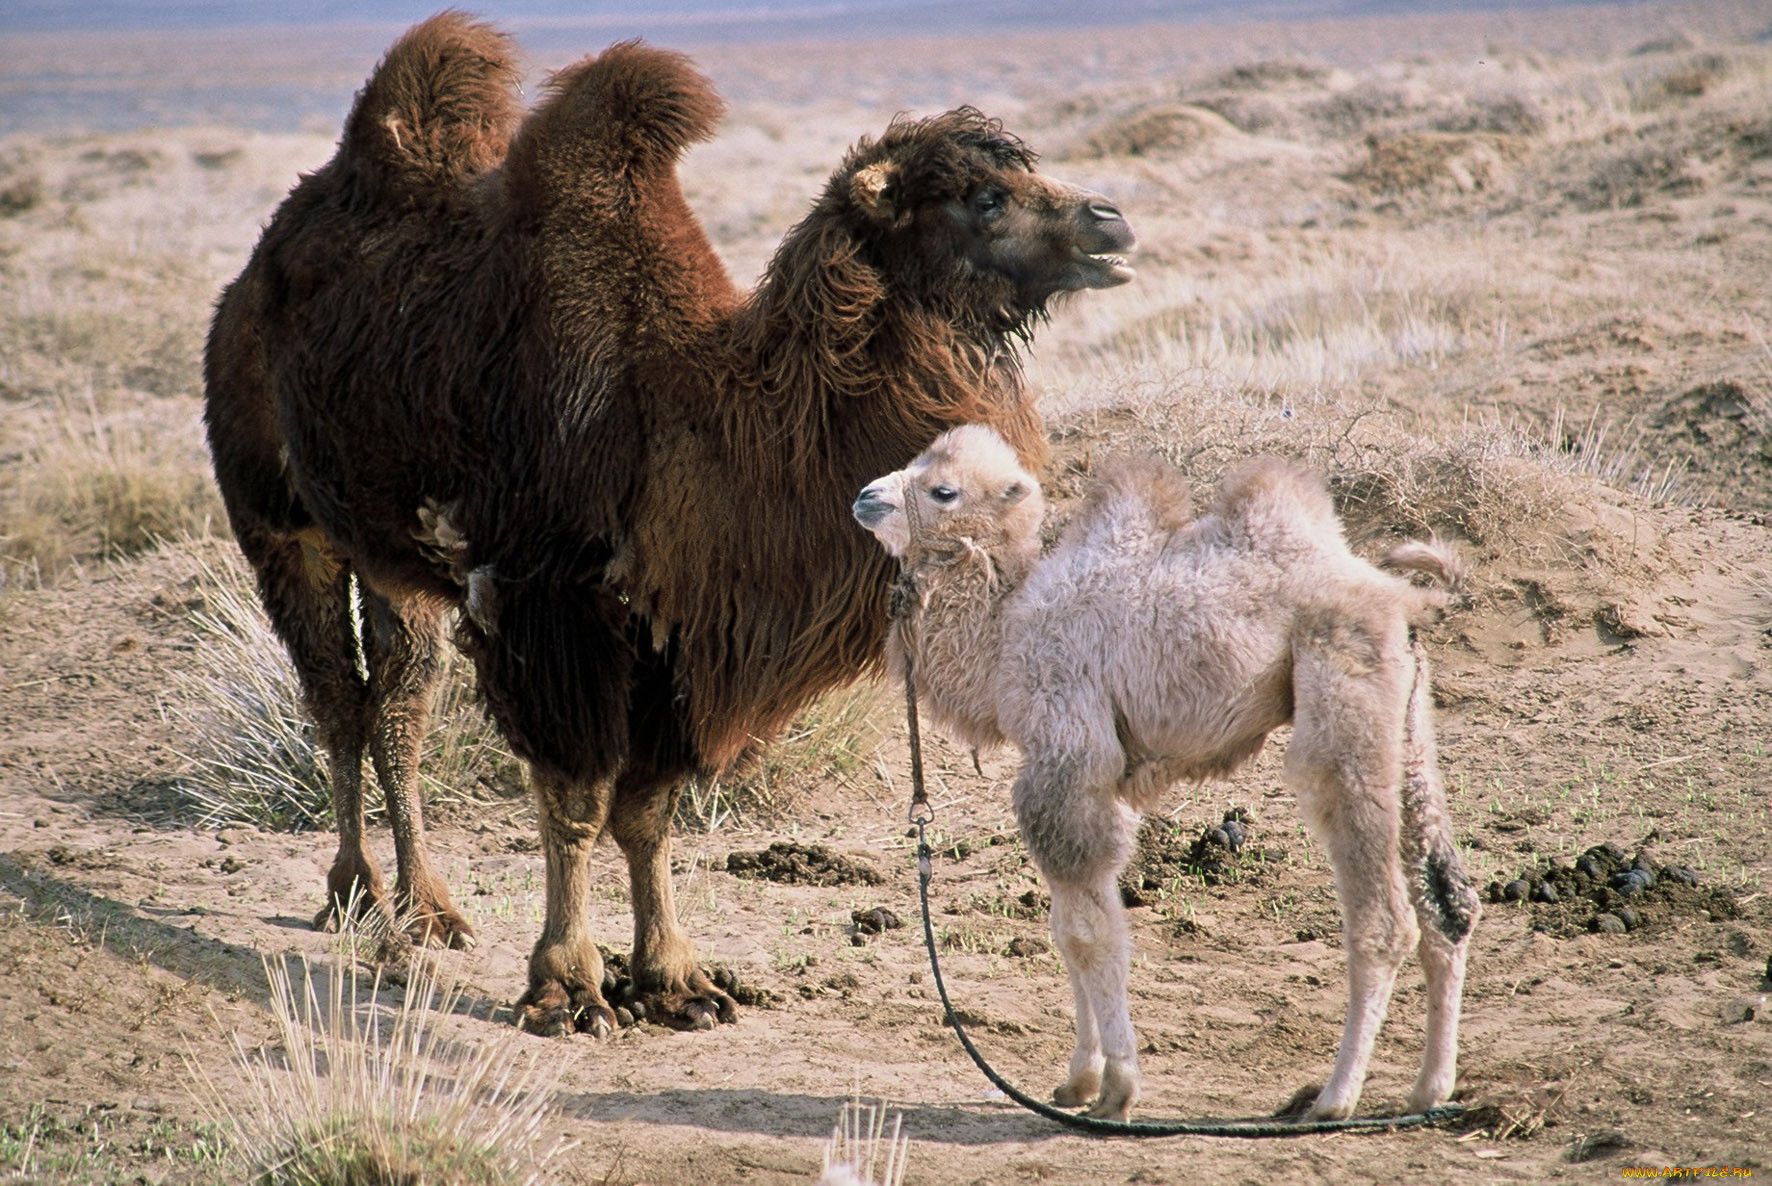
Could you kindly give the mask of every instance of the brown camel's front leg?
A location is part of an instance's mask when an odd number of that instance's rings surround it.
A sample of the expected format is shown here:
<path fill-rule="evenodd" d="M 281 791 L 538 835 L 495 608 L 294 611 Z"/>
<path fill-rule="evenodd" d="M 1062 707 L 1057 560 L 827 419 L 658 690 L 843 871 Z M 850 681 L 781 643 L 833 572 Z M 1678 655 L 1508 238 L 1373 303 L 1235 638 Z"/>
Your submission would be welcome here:
<path fill-rule="evenodd" d="M 537 770 L 534 777 L 546 867 L 546 913 L 543 930 L 530 959 L 529 988 L 516 1004 L 516 1023 L 520 1029 L 549 1036 L 585 1031 L 601 1038 L 615 1029 L 615 1016 L 600 993 L 604 965 L 588 926 L 590 895 L 589 856 L 609 816 L 613 784 L 608 780 L 577 786 Z"/>
<path fill-rule="evenodd" d="M 630 963 L 634 990 L 628 1006 L 654 1022 L 682 1029 L 711 1030 L 717 1021 L 736 1022 L 738 1011 L 733 997 L 716 987 L 697 962 L 693 947 L 678 924 L 670 873 L 670 828 L 680 788 L 673 782 L 620 788 L 613 809 L 610 828 L 628 863 L 634 919 L 634 945 Z"/>
<path fill-rule="evenodd" d="M 366 637 L 374 718 L 370 746 L 375 769 L 387 800 L 395 844 L 398 879 L 395 901 L 414 942 L 457 948 L 472 947 L 474 928 L 454 907 L 445 882 L 431 867 L 425 842 L 422 798 L 419 788 L 419 752 L 429 727 L 436 686 L 442 674 L 441 637 L 445 607 L 439 602 L 420 596 L 385 598 L 369 592 L 369 629 Z"/>

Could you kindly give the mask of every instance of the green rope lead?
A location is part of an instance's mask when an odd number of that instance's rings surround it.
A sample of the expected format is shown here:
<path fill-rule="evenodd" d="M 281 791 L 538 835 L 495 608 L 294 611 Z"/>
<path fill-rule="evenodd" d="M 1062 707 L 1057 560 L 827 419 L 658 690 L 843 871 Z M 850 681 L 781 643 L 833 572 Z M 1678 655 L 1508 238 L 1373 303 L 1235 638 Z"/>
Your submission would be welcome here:
<path fill-rule="evenodd" d="M 1419 1113 L 1396 1117 L 1358 1117 L 1339 1120 L 1291 1121 L 1266 1119 L 1129 1122 L 1100 1119 L 1066 1111 L 1032 1098 L 1008 1083 L 988 1064 L 971 1041 L 950 1002 L 939 965 L 929 903 L 929 885 L 932 874 L 932 852 L 925 837 L 925 820 L 917 817 L 919 884 L 924 935 L 934 980 L 949 1023 L 967 1053 L 992 1084 L 1019 1105 L 1064 1126 L 1099 1135 L 1150 1137 L 1188 1135 L 1217 1137 L 1268 1138 L 1351 1131 L 1384 1131 L 1448 1123 L 1463 1114 L 1461 1105 L 1444 1105 Z"/>

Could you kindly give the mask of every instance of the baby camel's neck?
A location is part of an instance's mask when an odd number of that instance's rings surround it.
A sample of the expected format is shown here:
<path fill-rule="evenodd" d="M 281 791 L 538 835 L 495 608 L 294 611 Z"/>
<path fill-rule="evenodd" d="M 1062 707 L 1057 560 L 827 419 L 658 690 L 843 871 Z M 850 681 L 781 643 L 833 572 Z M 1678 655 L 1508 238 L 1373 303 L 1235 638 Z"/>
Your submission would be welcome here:
<path fill-rule="evenodd" d="M 996 702 L 997 676 L 1002 641 L 1001 618 L 1005 603 L 1026 578 L 1035 557 L 1017 553 L 993 554 L 967 540 L 948 547 L 924 550 L 913 567 L 918 594 L 917 609 L 913 617 L 916 692 L 930 716 L 976 749 L 1002 743 Z"/>

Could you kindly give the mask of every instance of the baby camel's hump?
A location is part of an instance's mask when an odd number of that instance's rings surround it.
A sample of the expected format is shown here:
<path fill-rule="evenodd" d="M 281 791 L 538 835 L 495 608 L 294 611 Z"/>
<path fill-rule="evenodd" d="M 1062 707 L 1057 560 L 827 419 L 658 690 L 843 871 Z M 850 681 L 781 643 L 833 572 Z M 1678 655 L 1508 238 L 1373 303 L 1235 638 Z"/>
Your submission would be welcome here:
<path fill-rule="evenodd" d="M 1084 508 L 1099 521 L 1078 524 L 1030 578 L 1008 619 L 1005 655 L 1038 677 L 1021 686 L 1048 690 L 1046 708 L 1090 715 L 1098 738 L 1109 730 L 1130 761 L 1159 761 L 1173 779 L 1213 777 L 1229 773 L 1259 749 L 1264 736 L 1292 717 L 1292 657 L 1302 614 L 1325 596 L 1339 600 L 1351 585 L 1390 581 L 1349 553 L 1321 481 L 1300 465 L 1261 457 L 1227 474 L 1209 511 L 1198 520 L 1148 535 L 1103 530 L 1112 504 Z M 1023 620 L 1044 623 L 1040 645 L 1016 645 Z"/>

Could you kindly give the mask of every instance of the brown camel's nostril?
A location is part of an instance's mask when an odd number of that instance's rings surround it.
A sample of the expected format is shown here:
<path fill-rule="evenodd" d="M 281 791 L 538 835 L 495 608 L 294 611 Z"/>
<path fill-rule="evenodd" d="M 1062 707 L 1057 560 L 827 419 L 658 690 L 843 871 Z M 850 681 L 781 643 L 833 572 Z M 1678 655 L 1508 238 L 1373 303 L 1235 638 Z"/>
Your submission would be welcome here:
<path fill-rule="evenodd" d="M 1124 216 L 1118 208 L 1110 203 L 1102 200 L 1096 200 L 1089 203 L 1086 211 L 1095 218 L 1101 221 L 1124 221 Z"/>

